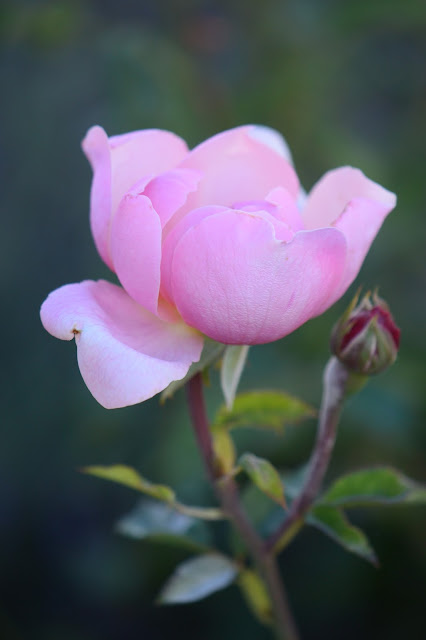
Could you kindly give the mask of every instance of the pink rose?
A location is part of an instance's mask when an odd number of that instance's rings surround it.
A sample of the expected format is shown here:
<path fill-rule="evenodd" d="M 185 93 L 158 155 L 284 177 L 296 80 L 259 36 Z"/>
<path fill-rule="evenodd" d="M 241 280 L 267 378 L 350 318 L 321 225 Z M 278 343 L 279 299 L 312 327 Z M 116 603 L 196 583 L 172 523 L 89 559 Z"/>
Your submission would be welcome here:
<path fill-rule="evenodd" d="M 40 309 L 43 325 L 52 335 L 65 340 L 76 338 L 79 368 L 90 391 L 104 407 L 113 408 L 138 403 L 165 389 L 171 381 L 184 378 L 191 364 L 199 360 L 205 336 L 227 344 L 261 344 L 279 339 L 326 310 L 344 293 L 356 276 L 368 250 L 383 221 L 396 202 L 395 195 L 365 177 L 361 171 L 348 167 L 331 170 L 316 184 L 307 198 L 301 189 L 285 143 L 278 133 L 265 127 L 244 126 L 216 135 L 190 151 L 183 140 L 169 132 L 148 129 L 110 138 L 97 125 L 89 131 L 82 145 L 94 171 L 91 195 L 91 227 L 97 248 L 104 261 L 116 274 L 122 287 L 103 281 L 87 281 L 62 287 L 51 293 Z"/>

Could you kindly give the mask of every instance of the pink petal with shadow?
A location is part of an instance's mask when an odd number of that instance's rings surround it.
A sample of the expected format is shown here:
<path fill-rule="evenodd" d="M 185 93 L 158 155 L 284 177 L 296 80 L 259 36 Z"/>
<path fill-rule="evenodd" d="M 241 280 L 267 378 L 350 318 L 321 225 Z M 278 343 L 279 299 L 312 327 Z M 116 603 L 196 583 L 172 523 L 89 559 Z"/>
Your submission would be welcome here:
<path fill-rule="evenodd" d="M 135 195 L 128 193 L 122 200 L 112 221 L 111 228 L 111 254 L 115 270 L 120 281 L 124 288 L 131 297 L 142 306 L 153 313 L 157 314 L 160 283 L 161 247 L 162 236 L 161 221 L 150 200 L 144 195 Z"/>
<path fill-rule="evenodd" d="M 355 198 L 363 198 L 380 203 L 385 211 L 390 212 L 396 205 L 396 196 L 376 183 L 368 179 L 360 170 L 349 167 L 343 167 L 327 172 L 313 187 L 307 198 L 302 212 L 302 216 L 307 229 L 313 229 L 331 225 L 343 212 L 349 202 Z"/>
<path fill-rule="evenodd" d="M 370 247 L 389 211 L 388 206 L 381 202 L 369 200 L 365 198 L 355 198 L 348 204 L 343 212 L 337 219 L 332 226 L 342 232 L 346 237 L 348 248 L 346 264 L 342 279 L 335 296 L 335 300 L 341 297 L 356 277 L 370 248 Z"/>
<path fill-rule="evenodd" d="M 194 192 L 201 178 L 201 172 L 188 169 L 173 169 L 154 178 L 148 183 L 143 192 L 151 201 L 161 220 L 161 226 L 164 227 L 169 220 L 185 203 L 189 193 Z"/>
<path fill-rule="evenodd" d="M 202 206 L 215 205 L 232 206 L 234 202 L 249 200 L 264 200 L 267 193 L 277 186 L 285 186 L 296 198 L 299 187 L 298 179 L 292 167 L 281 154 L 252 135 L 250 125 L 223 132 L 205 141 L 190 152 L 180 166 L 201 171 L 203 175 L 196 192 L 190 195 L 181 215 L 188 211 Z"/>
<path fill-rule="evenodd" d="M 111 217 L 115 212 L 122 197 L 134 184 L 145 176 L 153 176 L 175 167 L 186 155 L 188 150 L 185 142 L 173 133 L 157 130 L 143 130 L 109 138 L 101 127 L 94 125 L 88 132 L 82 143 L 83 150 L 88 158 L 94 172 L 91 193 L 91 227 L 97 249 L 103 259 L 112 270 L 113 266 L 109 250 L 109 234 Z"/>
<path fill-rule="evenodd" d="M 258 344 L 276 340 L 290 333 L 330 304 L 343 273 L 346 257 L 346 243 L 344 235 L 338 230 L 329 228 L 315 231 L 300 231 L 287 243 L 278 241 L 272 224 L 261 217 L 229 210 L 205 218 L 186 232 L 176 244 L 171 264 L 171 285 L 174 302 L 185 321 L 214 340 L 229 344 Z"/>

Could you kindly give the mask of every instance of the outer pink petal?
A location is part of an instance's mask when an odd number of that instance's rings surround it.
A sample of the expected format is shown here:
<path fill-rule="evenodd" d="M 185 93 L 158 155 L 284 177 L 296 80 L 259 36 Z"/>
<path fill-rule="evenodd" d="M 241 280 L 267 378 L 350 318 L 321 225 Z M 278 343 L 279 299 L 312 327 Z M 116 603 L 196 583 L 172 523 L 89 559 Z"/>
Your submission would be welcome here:
<path fill-rule="evenodd" d="M 172 324 L 163 321 L 141 308 L 119 287 L 104 281 L 85 281 L 81 283 L 67 285 L 51 293 L 43 304 L 41 310 L 41 318 L 44 326 L 53 336 L 66 340 L 76 339 L 79 368 L 84 380 L 94 397 L 106 408 L 118 408 L 142 402 L 167 387 L 170 382 L 184 377 L 192 362 L 199 360 L 203 342 L 202 337 L 182 323 Z"/>
<path fill-rule="evenodd" d="M 258 139 L 253 127 L 247 126 L 230 130 L 214 136 L 193 149 L 180 166 L 202 171 L 204 176 L 199 185 L 197 192 L 189 197 L 186 210 L 208 205 L 219 205 L 232 206 L 234 202 L 240 201 L 264 199 L 267 193 L 276 186 L 285 186 L 296 198 L 298 191 L 298 179 L 292 167 L 280 153 Z"/>
<path fill-rule="evenodd" d="M 313 188 L 307 198 L 302 214 L 307 229 L 312 229 L 327 226 L 334 222 L 344 210 L 348 203 L 355 198 L 366 198 L 381 204 L 384 210 L 389 213 L 396 205 L 396 196 L 376 183 L 368 179 L 360 170 L 349 167 L 342 167 L 325 174 Z"/>
<path fill-rule="evenodd" d="M 344 293 L 356 277 L 360 269 L 368 251 L 382 224 L 388 212 L 388 207 L 383 203 L 362 198 L 356 198 L 350 202 L 342 213 L 332 226 L 341 231 L 345 236 L 347 241 L 348 247 L 347 259 L 345 269 L 342 279 L 335 296 L 335 301 Z"/>
<path fill-rule="evenodd" d="M 304 231 L 298 232 L 290 243 L 278 242 L 275 237 L 273 226 L 263 219 L 239 212 L 228 211 L 207 218 L 187 231 L 175 248 L 172 266 L 172 286 L 175 303 L 185 321 L 215 340 L 231 344 L 253 344 L 273 341 L 293 331 L 324 308 L 332 298 L 342 276 L 346 255 L 346 242 L 342 233 L 336 229 L 324 229 L 311 232 Z"/>
<path fill-rule="evenodd" d="M 121 283 L 129 295 L 147 310 L 157 315 L 160 280 L 161 248 L 162 232 L 160 219 L 153 207 L 150 200 L 144 195 L 134 195 L 130 193 L 123 198 L 111 224 L 111 254 L 115 270 Z"/>
<path fill-rule="evenodd" d="M 279 132 L 274 129 L 264 125 L 250 125 L 246 127 L 249 129 L 249 135 L 274 150 L 287 160 L 288 163 L 294 166 L 292 155 L 289 146 L 283 136 Z"/>
<path fill-rule="evenodd" d="M 137 181 L 147 175 L 155 175 L 175 167 L 187 155 L 187 147 L 184 141 L 170 132 L 155 130 L 138 131 L 108 139 L 104 130 L 98 126 L 90 128 L 82 144 L 83 149 L 91 164 L 94 174 L 91 193 L 91 226 L 96 245 L 101 256 L 108 265 L 113 269 L 109 249 L 109 228 L 111 215 L 115 212 L 122 197 Z"/>

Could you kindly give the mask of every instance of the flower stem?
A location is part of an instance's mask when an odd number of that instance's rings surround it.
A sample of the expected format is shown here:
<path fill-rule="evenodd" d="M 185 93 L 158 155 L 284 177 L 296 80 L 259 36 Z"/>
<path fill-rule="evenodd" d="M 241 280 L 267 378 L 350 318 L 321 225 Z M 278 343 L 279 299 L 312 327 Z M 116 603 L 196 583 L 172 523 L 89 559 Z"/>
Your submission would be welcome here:
<path fill-rule="evenodd" d="M 275 556 L 267 551 L 262 540 L 253 526 L 241 504 L 237 485 L 233 477 L 229 475 L 222 475 L 215 462 L 215 456 L 204 401 L 202 376 L 199 372 L 187 383 L 187 393 L 190 413 L 197 443 L 205 465 L 209 478 L 213 485 L 222 508 L 236 528 L 248 549 L 264 581 L 270 596 L 276 635 L 277 640 L 298 640 L 299 636 L 287 601 L 287 597 L 278 571 Z"/>
<path fill-rule="evenodd" d="M 309 465 L 309 470 L 300 494 L 293 502 L 285 520 L 282 524 L 264 543 L 267 550 L 277 552 L 284 548 L 297 533 L 303 524 L 304 516 L 314 501 L 321 487 L 322 482 L 329 464 L 337 433 L 337 428 L 344 400 L 349 390 L 353 377 L 346 367 L 333 356 L 326 366 L 323 378 L 323 391 L 317 436 Z"/>

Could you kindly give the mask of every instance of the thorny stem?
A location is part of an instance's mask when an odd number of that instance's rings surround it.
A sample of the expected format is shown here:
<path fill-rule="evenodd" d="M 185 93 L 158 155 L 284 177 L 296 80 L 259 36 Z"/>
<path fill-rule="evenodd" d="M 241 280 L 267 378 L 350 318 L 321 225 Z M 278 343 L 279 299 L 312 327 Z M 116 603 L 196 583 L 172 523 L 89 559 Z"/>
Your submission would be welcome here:
<path fill-rule="evenodd" d="M 241 504 L 237 486 L 233 477 L 229 476 L 223 476 L 215 463 L 215 455 L 204 402 L 202 377 L 199 372 L 187 384 L 188 403 L 195 435 L 208 475 L 223 509 L 243 539 L 259 571 L 263 578 L 271 599 L 276 635 L 277 640 L 298 640 L 299 636 L 287 601 L 287 597 L 281 579 L 274 554 L 268 552 L 262 540 L 253 526 Z"/>
<path fill-rule="evenodd" d="M 319 418 L 319 423 L 316 441 L 310 461 L 308 474 L 301 492 L 293 502 L 285 520 L 281 525 L 265 542 L 265 547 L 268 551 L 276 553 L 286 546 L 296 534 L 303 524 L 304 516 L 314 501 L 319 491 L 329 463 L 336 437 L 338 424 L 344 400 L 350 384 L 355 381 L 347 368 L 332 356 L 325 369 L 323 379 L 323 394 Z"/>

